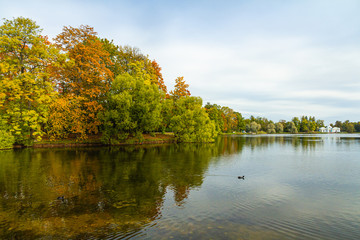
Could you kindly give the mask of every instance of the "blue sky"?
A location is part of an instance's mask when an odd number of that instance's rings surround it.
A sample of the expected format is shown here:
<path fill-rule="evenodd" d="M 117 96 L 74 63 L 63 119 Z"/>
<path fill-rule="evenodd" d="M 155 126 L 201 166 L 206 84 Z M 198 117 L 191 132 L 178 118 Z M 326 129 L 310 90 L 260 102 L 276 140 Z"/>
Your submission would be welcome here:
<path fill-rule="evenodd" d="M 303 1 L 290 0 L 254 1 L 89 1 L 8 1 L 0 0 L 0 17 L 9 19 L 20 16 L 28 17 L 34 20 L 44 29 L 43 34 L 52 38 L 59 34 L 64 26 L 78 27 L 82 23 L 94 27 L 101 37 L 113 39 L 116 44 L 135 46 L 160 64 L 167 86 L 171 89 L 177 76 L 184 76 L 189 85 L 192 95 L 201 96 L 204 101 L 230 107 L 247 117 L 251 115 L 264 117 L 277 121 L 281 119 L 289 120 L 295 116 L 310 115 L 324 120 L 328 123 L 338 120 L 360 121 L 360 112 L 358 108 L 360 101 L 360 1 L 354 0 L 323 1 L 319 0 Z"/>

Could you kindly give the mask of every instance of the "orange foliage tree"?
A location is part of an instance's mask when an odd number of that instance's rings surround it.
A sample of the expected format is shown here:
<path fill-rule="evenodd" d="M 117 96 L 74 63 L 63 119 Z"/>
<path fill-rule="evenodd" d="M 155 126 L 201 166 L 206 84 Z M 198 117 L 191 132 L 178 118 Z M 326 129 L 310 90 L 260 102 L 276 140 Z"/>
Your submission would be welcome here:
<path fill-rule="evenodd" d="M 149 62 L 151 67 L 149 69 L 151 75 L 154 83 L 164 92 L 167 93 L 167 88 L 164 82 L 164 80 L 161 72 L 161 68 L 158 63 L 154 60 L 153 61 Z"/>
<path fill-rule="evenodd" d="M 189 85 L 185 83 L 184 77 L 178 77 L 175 81 L 176 84 L 175 85 L 174 90 L 170 91 L 170 94 L 173 99 L 176 100 L 182 97 L 189 96 L 191 95 L 189 90 L 188 89 Z"/>
<path fill-rule="evenodd" d="M 109 57 L 109 53 L 104 49 L 103 44 L 97 37 L 92 27 L 82 25 L 78 28 L 68 27 L 64 27 L 63 32 L 54 39 L 58 48 L 67 53 L 68 58 L 61 67 L 57 70 L 58 78 L 56 83 L 58 91 L 60 95 L 58 100 L 52 107 L 53 111 L 49 121 L 52 125 L 64 126 L 62 130 L 72 133 L 76 133 L 79 138 L 86 138 L 88 134 L 98 133 L 98 127 L 101 123 L 98 117 L 98 113 L 103 111 L 102 101 L 104 100 L 106 92 L 109 90 L 111 80 L 114 76 L 107 66 L 111 65 L 111 61 Z M 62 118 L 58 116 L 60 113 L 70 114 L 70 117 Z M 64 111 L 60 110 L 65 106 L 70 111 Z M 64 122 L 58 122 L 62 119 L 68 119 Z M 63 135 L 59 131 L 58 134 Z"/>

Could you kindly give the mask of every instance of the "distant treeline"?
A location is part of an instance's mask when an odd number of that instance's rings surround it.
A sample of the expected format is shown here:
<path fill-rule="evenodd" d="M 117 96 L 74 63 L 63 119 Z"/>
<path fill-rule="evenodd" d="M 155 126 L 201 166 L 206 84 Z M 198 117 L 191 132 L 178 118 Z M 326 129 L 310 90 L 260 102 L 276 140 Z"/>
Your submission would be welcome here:
<path fill-rule="evenodd" d="M 242 117 L 240 113 L 234 111 L 230 108 L 221 106 L 214 104 L 207 103 L 205 106 L 211 120 L 215 122 L 216 129 L 218 132 L 231 133 L 236 132 L 257 133 L 261 132 L 262 133 L 313 133 L 319 131 L 320 127 L 325 127 L 324 120 L 317 119 L 312 116 L 293 117 L 290 121 L 282 120 L 275 122 L 263 117 L 256 117 L 252 116 L 247 119 Z M 341 131 L 349 133 L 360 132 L 360 122 L 351 122 L 348 120 L 344 122 L 338 121 L 329 125 L 333 127 L 339 127 Z"/>
<path fill-rule="evenodd" d="M 123 141 L 131 136 L 143 141 L 143 133 L 150 133 L 172 131 L 179 142 L 212 142 L 219 132 L 257 132 L 261 131 L 270 133 L 281 132 L 311 132 L 324 125 L 322 121 L 311 117 L 295 118 L 289 122 L 282 121 L 275 123 L 261 117 L 245 119 L 238 113 L 227 107 L 207 104 L 204 108 L 201 97 L 192 97 L 183 76 L 176 78 L 174 90 L 168 92 L 164 82 L 160 67 L 156 61 L 141 53 L 139 49 L 128 46 L 120 46 L 105 38 L 99 38 L 93 28 L 88 26 L 67 27 L 50 42 L 47 37 L 42 35 L 40 27 L 31 19 L 20 17 L 10 20 L 5 19 L 0 28 L 0 148 L 11 147 L 14 143 L 29 145 L 45 136 L 51 139 L 65 139 L 70 136 L 79 139 L 86 139 L 91 135 L 98 135 L 105 144 L 115 144 Z M 343 130 L 351 132 L 359 129 L 358 124 L 336 122 Z"/>

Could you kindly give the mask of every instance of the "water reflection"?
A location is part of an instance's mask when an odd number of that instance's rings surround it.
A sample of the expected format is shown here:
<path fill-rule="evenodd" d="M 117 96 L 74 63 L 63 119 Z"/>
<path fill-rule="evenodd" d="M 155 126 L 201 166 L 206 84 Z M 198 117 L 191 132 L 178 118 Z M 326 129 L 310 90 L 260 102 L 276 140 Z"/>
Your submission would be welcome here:
<path fill-rule="evenodd" d="M 231 154 L 241 150 L 242 141 L 223 141 L 219 140 L 214 144 L 176 144 L 164 146 L 130 147 L 87 149 L 31 149 L 1 152 L 0 171 L 0 193 L 2 197 L 0 201 L 0 238 L 35 238 L 43 236 L 51 236 L 57 238 L 85 238 L 91 235 L 99 237 L 107 235 L 109 231 L 118 232 L 136 231 L 161 216 L 161 209 L 165 194 L 168 189 L 173 191 L 175 203 L 179 206 L 185 203 L 191 189 L 199 188 L 203 182 L 204 175 L 214 157 L 223 154 Z"/>
<path fill-rule="evenodd" d="M 266 148 L 276 143 L 281 146 L 286 146 L 291 145 L 295 149 L 300 151 L 307 150 L 312 151 L 310 150 L 315 150 L 316 147 L 323 145 L 324 141 L 322 136 L 314 135 L 291 135 L 285 134 L 283 135 L 269 135 L 257 136 L 259 135 L 251 136 L 238 136 L 237 138 L 241 138 L 244 146 L 249 147 L 253 150 L 261 148 Z"/>
<path fill-rule="evenodd" d="M 227 228 L 226 232 L 233 238 L 237 238 L 238 234 L 261 238 L 268 235 L 279 240 L 283 235 L 278 233 L 278 227 L 271 219 L 275 214 L 260 217 L 270 223 L 264 228 L 257 226 L 259 216 L 270 209 L 287 203 L 294 202 L 300 207 L 307 199 L 307 189 L 315 192 L 315 187 L 328 181 L 327 172 L 331 170 L 331 165 L 315 165 L 310 161 L 295 161 L 304 157 L 299 155 L 292 163 L 275 155 L 281 148 L 290 150 L 284 159 L 293 158 L 292 151 L 305 152 L 314 152 L 324 148 L 329 149 L 346 146 L 353 147 L 355 141 L 360 142 L 358 136 L 332 136 L 327 139 L 323 136 L 285 135 L 268 135 L 266 136 L 229 136 L 217 139 L 216 143 L 206 144 L 175 144 L 156 146 L 133 146 L 113 148 L 33 149 L 0 152 L 0 239 L 36 239 L 40 238 L 71 239 L 105 238 L 115 236 L 120 238 L 142 236 L 145 228 L 148 232 L 155 231 L 153 226 L 161 219 L 166 219 L 157 228 L 158 233 L 169 233 L 181 236 L 184 229 L 192 231 L 199 222 L 204 222 L 196 227 L 198 236 L 221 237 L 223 226 L 233 224 L 234 228 Z M 169 201 L 169 193 L 176 208 L 183 209 L 184 218 L 192 213 L 194 221 L 189 220 L 188 225 L 171 222 L 171 210 L 164 218 L 165 201 Z M 187 204 L 193 191 L 212 189 L 205 193 L 210 198 L 201 198 L 199 202 L 193 201 L 194 210 Z M 250 175 L 251 181 L 240 181 L 227 175 L 233 175 L 238 171 L 243 171 Z M 225 166 L 224 170 L 209 174 L 210 168 L 217 165 Z M 262 158 L 251 158 L 247 151 L 256 153 Z M 237 202 L 237 194 L 241 191 L 242 202 Z M 211 211 L 205 207 L 206 200 L 209 206 L 213 205 Z M 244 159 L 240 165 L 238 160 L 241 155 Z M 204 187 L 206 178 L 211 185 Z M 237 210 L 244 215 L 233 215 Z M 290 192 L 297 196 L 293 201 Z M 337 156 L 335 152 L 325 156 Z M 316 175 L 311 171 L 316 166 Z M 204 211 L 196 215 L 194 211 Z M 212 221 L 207 220 L 216 219 L 217 213 L 219 219 Z M 280 174 L 283 179 L 276 179 Z M 279 226 L 284 223 L 279 219 Z M 334 186 L 332 181 L 328 186 Z M 264 189 L 264 183 L 269 186 Z M 308 188 L 302 188 L 306 183 Z M 215 215 L 209 216 L 209 211 Z M 231 159 L 232 163 L 225 160 Z M 346 181 L 345 176 L 342 185 Z"/>

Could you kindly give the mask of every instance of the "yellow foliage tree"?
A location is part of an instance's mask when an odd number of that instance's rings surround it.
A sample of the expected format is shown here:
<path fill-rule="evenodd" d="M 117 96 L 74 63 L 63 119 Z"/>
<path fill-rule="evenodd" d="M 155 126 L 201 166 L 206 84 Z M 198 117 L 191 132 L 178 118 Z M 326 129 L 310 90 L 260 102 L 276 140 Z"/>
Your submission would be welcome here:
<path fill-rule="evenodd" d="M 38 25 L 33 21 L 27 18 L 20 17 L 12 20 L 4 20 L 4 23 L 0 27 L 0 113 L 9 126 L 9 131 L 15 136 L 18 143 L 25 143 L 27 140 L 40 139 L 46 122 L 49 110 L 48 107 L 52 101 L 54 93 L 52 79 L 50 73 L 51 67 L 55 65 L 60 55 L 58 50 L 44 37 L 40 35 L 41 31 Z"/>

